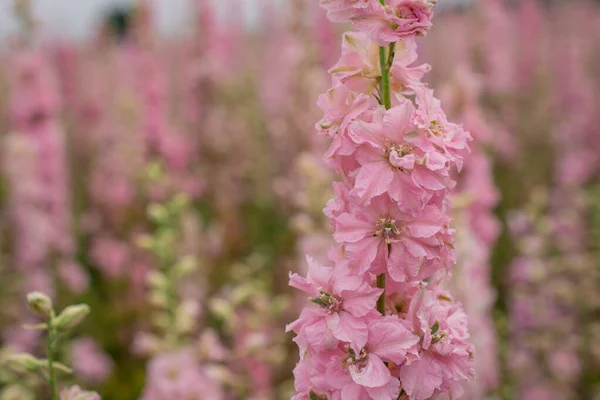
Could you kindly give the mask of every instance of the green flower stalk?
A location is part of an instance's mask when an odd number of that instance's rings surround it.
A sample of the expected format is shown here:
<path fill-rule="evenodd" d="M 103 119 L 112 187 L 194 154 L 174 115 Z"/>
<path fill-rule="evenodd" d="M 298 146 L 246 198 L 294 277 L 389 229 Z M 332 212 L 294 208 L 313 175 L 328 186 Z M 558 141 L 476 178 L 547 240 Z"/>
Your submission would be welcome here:
<path fill-rule="evenodd" d="M 15 372 L 27 376 L 40 376 L 49 383 L 52 400 L 63 400 L 59 397 L 57 373 L 71 374 L 72 370 L 67 366 L 57 361 L 57 350 L 60 340 L 81 323 L 90 312 L 90 308 L 86 304 L 72 305 L 67 307 L 57 315 L 50 297 L 40 292 L 32 292 L 27 295 L 27 303 L 31 311 L 44 320 L 41 324 L 26 327 L 26 328 L 45 331 L 46 341 L 47 359 L 40 359 L 26 353 L 12 354 L 3 358 L 2 363 Z M 3 399 L 10 399 L 19 394 L 24 394 L 27 399 L 26 388 L 18 386 L 12 386 L 1 393 Z"/>
<path fill-rule="evenodd" d="M 149 300 L 154 309 L 152 318 L 153 330 L 153 335 L 147 335 L 153 343 L 151 352 L 176 349 L 185 343 L 185 339 L 197 329 L 196 317 L 200 309 L 197 299 L 185 299 L 180 292 L 180 286 L 198 270 L 198 260 L 196 255 L 190 250 L 186 248 L 186 241 L 184 225 L 185 220 L 193 217 L 190 200 L 185 194 L 176 194 L 164 204 L 158 203 L 151 203 L 147 209 L 147 215 L 153 225 L 152 233 L 138 237 L 138 246 L 150 253 L 156 260 L 157 268 L 148 274 Z M 149 180 L 159 182 L 162 178 L 162 171 L 159 164 L 152 164 L 148 169 L 147 176 Z"/>

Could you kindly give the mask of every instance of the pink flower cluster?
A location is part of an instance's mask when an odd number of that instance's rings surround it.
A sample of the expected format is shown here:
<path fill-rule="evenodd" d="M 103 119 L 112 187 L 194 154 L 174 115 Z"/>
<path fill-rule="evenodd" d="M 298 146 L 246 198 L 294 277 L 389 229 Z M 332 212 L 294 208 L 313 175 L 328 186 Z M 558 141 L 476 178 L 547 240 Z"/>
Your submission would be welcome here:
<path fill-rule="evenodd" d="M 170 353 L 163 354 L 156 357 L 150 362 L 149 367 L 147 384 L 141 396 L 141 400 L 160 400 L 168 398 L 179 399 L 205 398 L 219 400 L 224 398 L 222 391 L 214 378 L 210 377 L 209 373 L 202 367 L 198 363 L 194 356 L 194 350 L 189 348 L 183 348 L 183 349 Z"/>
<path fill-rule="evenodd" d="M 368 0 L 321 0 L 322 7 L 327 10 L 329 18 L 334 22 L 352 22 L 360 31 L 364 32 L 375 42 L 381 45 L 386 45 L 407 38 L 413 38 L 417 35 L 424 35 L 431 26 L 431 22 L 435 0 L 389 0 L 387 5 L 378 1 Z"/>
<path fill-rule="evenodd" d="M 307 278 L 292 274 L 290 285 L 309 294 L 309 301 L 298 319 L 286 328 L 296 333 L 301 359 L 295 370 L 296 400 L 313 399 L 392 400 L 403 399 L 456 398 L 461 394 L 461 381 L 473 378 L 473 347 L 469 341 L 466 313 L 439 284 L 456 261 L 453 233 L 448 215 L 449 191 L 456 185 L 451 173 L 461 170 L 470 135 L 460 126 L 449 122 L 432 92 L 421 80 L 429 65 L 412 66 L 417 58 L 415 37 L 425 33 L 431 24 L 432 4 L 427 0 L 394 0 L 382 5 L 378 0 L 321 0 L 333 21 L 353 23 L 360 31 L 345 33 L 341 60 L 330 70 L 334 86 L 317 102 L 326 114 L 317 125 L 318 132 L 332 140 L 324 161 L 343 176 L 343 182 L 334 184 L 335 197 L 324 210 L 333 225 L 336 244 L 329 251 L 330 266 L 325 266 L 309 257 Z"/>
<path fill-rule="evenodd" d="M 96 393 L 82 390 L 79 386 L 72 386 L 61 391 L 60 396 L 60 400 L 101 400 L 101 396 Z"/>

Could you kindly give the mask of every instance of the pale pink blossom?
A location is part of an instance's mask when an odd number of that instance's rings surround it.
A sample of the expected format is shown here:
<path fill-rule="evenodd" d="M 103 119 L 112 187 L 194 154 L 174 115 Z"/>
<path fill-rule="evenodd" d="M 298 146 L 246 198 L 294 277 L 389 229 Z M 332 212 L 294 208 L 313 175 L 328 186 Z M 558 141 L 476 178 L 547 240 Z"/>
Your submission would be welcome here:
<path fill-rule="evenodd" d="M 224 400 L 224 395 L 218 381 L 208 373 L 207 369 L 200 364 L 194 357 L 194 350 L 186 347 L 175 352 L 162 354 L 152 359 L 148 366 L 146 384 L 141 397 L 142 400 L 153 400 L 197 398 L 207 398 L 217 400 Z"/>
<path fill-rule="evenodd" d="M 350 136 L 355 143 L 364 145 L 357 150 L 356 158 L 361 167 L 356 176 L 354 192 L 357 196 L 367 202 L 373 197 L 388 192 L 391 197 L 402 205 L 415 209 L 422 208 L 431 198 L 434 192 L 451 189 L 455 184 L 449 177 L 448 165 L 450 159 L 446 153 L 440 151 L 439 144 L 430 139 L 429 131 L 413 123 L 416 117 L 416 110 L 410 101 L 405 101 L 382 114 L 378 113 L 372 124 L 357 120 L 350 128 Z"/>
<path fill-rule="evenodd" d="M 120 276 L 124 273 L 126 265 L 130 256 L 130 248 L 124 243 L 106 236 L 102 236 L 94 239 L 90 247 L 90 256 L 100 270 L 108 277 L 113 279 Z"/>
<path fill-rule="evenodd" d="M 410 399 L 421 400 L 427 399 L 439 392 L 450 390 L 455 382 L 467 379 L 473 379 L 474 375 L 472 364 L 474 350 L 469 341 L 469 335 L 467 325 L 467 317 L 459 304 L 455 303 L 448 294 L 434 289 L 421 289 L 412 298 L 407 315 L 407 319 L 415 332 L 421 337 L 419 359 L 407 364 L 401 368 L 400 375 L 404 391 L 408 394 Z"/>
<path fill-rule="evenodd" d="M 101 400 L 101 396 L 95 392 L 85 391 L 78 386 L 72 386 L 72 387 L 62 390 L 60 394 L 60 400 Z"/>
<path fill-rule="evenodd" d="M 330 138 L 335 138 L 336 135 L 346 135 L 349 124 L 374 105 L 374 99 L 361 93 L 351 91 L 346 85 L 338 84 L 319 97 L 317 104 L 324 112 L 324 117 L 316 125 L 317 131 Z"/>
<path fill-rule="evenodd" d="M 368 340 L 364 347 L 359 350 L 351 347 L 346 347 L 343 356 L 333 357 L 327 368 L 327 379 L 331 388 L 342 392 L 342 398 L 389 399 L 394 400 L 398 397 L 400 389 L 400 383 L 397 378 L 393 377 L 385 362 L 401 365 L 406 361 L 407 357 L 415 358 L 417 351 L 416 345 L 419 341 L 418 337 L 410 332 L 396 316 L 387 316 L 369 322 L 368 331 Z"/>
<path fill-rule="evenodd" d="M 392 279 L 401 282 L 409 280 L 421 280 L 431 275 L 439 268 L 449 268 L 455 261 L 455 255 L 452 246 L 453 240 L 449 226 L 449 218 L 437 206 L 429 205 L 419 212 L 402 211 L 386 193 L 372 199 L 369 207 L 352 206 L 349 212 L 339 215 L 335 220 L 335 240 L 345 246 L 345 251 L 354 273 L 361 274 L 366 272 L 379 273 L 387 271 Z"/>
<path fill-rule="evenodd" d="M 342 55 L 338 62 L 329 70 L 335 81 L 343 83 L 353 91 L 366 94 L 372 94 L 378 90 L 379 78 L 381 74 L 381 69 L 379 57 L 379 46 L 369 40 L 368 36 L 361 32 L 346 32 L 343 36 Z M 392 89 L 403 91 L 407 88 L 421 86 L 421 78 L 430 70 L 430 66 L 426 64 L 411 66 L 417 59 L 417 48 L 414 39 L 406 38 L 396 43 L 394 60 L 391 69 L 392 79 L 391 83 Z"/>
<path fill-rule="evenodd" d="M 89 276 L 82 266 L 70 260 L 68 260 L 60 263 L 57 268 L 57 274 L 67 287 L 70 290 L 74 293 L 80 294 L 86 291 L 89 285 Z"/>
<path fill-rule="evenodd" d="M 97 342 L 90 338 L 79 338 L 71 344 L 71 356 L 73 369 L 76 375 L 89 382 L 96 383 L 104 382 L 110 375 L 114 366 L 111 359 L 100 347 Z"/>
<path fill-rule="evenodd" d="M 371 1 L 368 7 L 363 11 L 352 17 L 352 21 L 360 31 L 366 32 L 373 41 L 379 45 L 384 46 L 407 37 L 412 38 L 418 35 L 423 36 L 432 25 L 433 9 L 436 0 L 388 0 L 384 6 L 378 1 Z"/>
<path fill-rule="evenodd" d="M 354 16 L 362 12 L 373 0 L 320 0 L 320 5 L 326 10 L 331 21 L 336 22 L 347 22 Z"/>
<path fill-rule="evenodd" d="M 307 279 L 294 274 L 290 276 L 290 285 L 311 295 L 311 301 L 315 306 L 303 310 L 298 320 L 288 325 L 286 331 L 295 330 L 299 335 L 297 341 L 302 348 L 310 345 L 314 349 L 332 348 L 337 346 L 337 341 L 349 342 L 359 349 L 363 347 L 367 340 L 367 317 L 375 312 L 375 304 L 383 290 L 372 288 L 362 276 L 351 275 L 349 270 L 342 266 L 332 267 L 327 267 L 320 264 L 314 259 L 307 257 L 308 267 Z"/>

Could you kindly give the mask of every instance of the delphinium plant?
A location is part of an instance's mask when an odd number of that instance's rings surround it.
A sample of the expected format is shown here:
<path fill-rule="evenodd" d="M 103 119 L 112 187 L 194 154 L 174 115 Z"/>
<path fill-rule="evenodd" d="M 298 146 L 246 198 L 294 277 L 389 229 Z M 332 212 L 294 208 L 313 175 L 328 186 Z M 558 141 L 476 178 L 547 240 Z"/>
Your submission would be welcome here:
<path fill-rule="evenodd" d="M 0 361 L 17 375 L 12 384 L 7 386 L 1 394 L 1 399 L 35 399 L 33 390 L 36 386 L 40 386 L 40 393 L 45 393 L 44 399 L 61 400 L 101 400 L 97 393 L 84 391 L 78 386 L 64 387 L 61 391 L 61 385 L 59 379 L 62 374 L 71 374 L 71 368 L 58 361 L 59 345 L 85 318 L 90 313 L 90 308 L 86 304 L 70 305 L 59 313 L 55 310 L 52 300 L 46 295 L 40 292 L 32 292 L 27 295 L 27 301 L 29 308 L 43 322 L 25 328 L 44 332 L 45 337 L 47 358 L 42 359 L 27 353 L 8 354 Z"/>
<path fill-rule="evenodd" d="M 282 315 L 286 315 L 286 311 L 289 307 L 289 295 L 274 293 L 273 277 L 269 273 L 268 257 L 263 254 L 256 252 L 229 267 L 232 278 L 230 282 L 220 290 L 219 294 L 210 300 L 209 305 L 212 317 L 218 321 L 227 344 L 228 354 L 225 360 L 227 369 L 224 370 L 227 383 L 236 399 L 267 399 L 282 398 L 281 392 L 286 389 L 286 382 L 281 382 L 289 377 L 283 373 L 287 354 L 286 349 L 287 337 L 278 327 L 282 324 Z"/>
<path fill-rule="evenodd" d="M 191 199 L 183 194 L 176 194 L 163 203 L 156 202 L 149 205 L 147 212 L 152 225 L 151 233 L 138 237 L 138 244 L 150 254 L 155 261 L 155 267 L 147 273 L 148 297 L 151 308 L 149 329 L 139 334 L 135 344 L 136 351 L 152 357 L 147 366 L 145 386 L 141 396 L 142 400 L 157 400 L 171 397 L 178 398 L 193 398 L 201 395 L 216 400 L 222 399 L 223 395 L 219 380 L 210 368 L 209 361 L 201 354 L 202 345 L 197 343 L 202 308 L 201 304 L 205 294 L 206 284 L 204 271 L 200 271 L 199 258 L 194 244 L 188 239 L 196 237 L 197 233 L 190 236 L 189 231 L 197 221 L 193 212 Z M 152 181 L 158 181 L 164 178 L 160 164 L 156 163 L 148 168 L 148 178 Z M 219 341 L 216 337 L 213 345 L 217 346 Z"/>
<path fill-rule="evenodd" d="M 300 349 L 300 361 L 295 370 L 296 399 L 424 399 L 459 396 L 463 379 L 473 379 L 473 347 L 469 342 L 466 313 L 439 284 L 455 262 L 454 231 L 450 226 L 448 193 L 455 185 L 450 172 L 461 168 L 470 136 L 462 127 L 448 121 L 432 90 L 420 81 L 429 65 L 411 66 L 417 59 L 416 38 L 425 34 L 431 25 L 434 3 L 426 0 L 322 0 L 321 4 L 334 22 L 351 22 L 359 32 L 345 32 L 341 59 L 331 70 L 333 87 L 318 100 L 326 116 L 316 125 L 319 132 L 332 140 L 325 160 L 344 180 L 335 186 L 335 197 L 324 210 L 333 225 L 336 244 L 329 252 L 329 266 L 308 258 L 309 268 L 306 278 L 293 274 L 289 282 L 292 286 L 308 294 L 309 299 L 299 318 L 287 327 L 297 333 L 295 340 Z"/>

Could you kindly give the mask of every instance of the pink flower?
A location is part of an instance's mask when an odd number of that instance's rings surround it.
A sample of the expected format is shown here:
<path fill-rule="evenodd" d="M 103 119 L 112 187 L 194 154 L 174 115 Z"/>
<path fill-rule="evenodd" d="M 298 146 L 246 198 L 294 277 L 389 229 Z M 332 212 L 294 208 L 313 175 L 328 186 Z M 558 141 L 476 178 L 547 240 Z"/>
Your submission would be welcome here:
<path fill-rule="evenodd" d="M 299 319 L 285 327 L 287 331 L 294 331 L 299 334 L 297 341 L 303 348 L 309 345 L 314 349 L 332 348 L 337 346 L 337 340 L 351 343 L 357 348 L 362 348 L 367 340 L 367 317 L 376 314 L 375 305 L 382 292 L 381 289 L 372 288 L 363 277 L 350 275 L 350 270 L 340 265 L 333 267 L 325 267 L 310 257 L 306 257 L 309 265 L 307 279 L 294 274 L 290 276 L 290 285 L 311 295 L 311 301 L 315 306 L 303 309 Z"/>
<path fill-rule="evenodd" d="M 418 35 L 424 35 L 432 25 L 433 9 L 435 1 L 429 0 L 387 0 L 385 6 L 377 1 L 372 1 L 368 8 L 352 17 L 352 21 L 357 27 L 360 30 L 367 33 L 372 40 L 379 45 L 384 46 L 407 37 L 411 38 Z"/>
<path fill-rule="evenodd" d="M 99 237 L 93 240 L 90 250 L 90 256 L 91 258 L 101 271 L 111 278 L 116 278 L 122 274 L 130 255 L 130 250 L 126 244 L 109 237 Z"/>
<path fill-rule="evenodd" d="M 342 55 L 338 63 L 329 70 L 335 81 L 339 81 L 355 92 L 363 93 L 369 95 L 378 90 L 378 80 L 381 75 L 381 69 L 379 59 L 379 47 L 372 43 L 366 35 L 360 32 L 346 32 L 343 36 Z"/>
<path fill-rule="evenodd" d="M 405 365 L 401 368 L 400 375 L 404 390 L 411 400 L 424 400 L 429 398 L 439 391 L 447 391 L 451 389 L 454 383 L 464 379 L 473 379 L 474 375 L 472 364 L 474 348 L 468 341 L 469 338 L 466 315 L 460 306 L 447 294 L 438 290 L 422 288 L 412 298 L 407 315 L 407 320 L 413 328 L 415 333 L 421 337 L 419 359 Z"/>
<path fill-rule="evenodd" d="M 372 199 L 370 206 L 366 207 L 356 206 L 351 207 L 350 212 L 342 214 L 335 219 L 336 231 L 333 236 L 338 243 L 344 244 L 346 254 L 355 274 L 361 274 L 366 272 L 381 273 L 387 270 L 391 278 L 399 282 L 425 279 L 441 266 L 446 268 L 455 262 L 455 255 L 452 247 L 453 239 L 448 225 L 450 220 L 437 206 L 429 205 L 419 212 L 406 212 L 401 210 L 386 193 Z"/>
<path fill-rule="evenodd" d="M 374 99 L 361 93 L 350 91 L 346 85 L 338 84 L 319 97 L 317 104 L 324 112 L 324 116 L 320 122 L 316 126 L 318 131 L 328 137 L 332 137 L 345 134 L 349 124 L 363 113 L 374 105 Z"/>
<path fill-rule="evenodd" d="M 320 0 L 320 5 L 326 10 L 331 21 L 336 22 L 348 22 L 351 18 L 359 13 L 367 7 L 372 0 Z"/>
<path fill-rule="evenodd" d="M 406 38 L 401 41 L 396 42 L 394 61 L 391 68 L 391 84 L 393 89 L 400 90 L 404 92 L 408 89 L 412 89 L 423 85 L 421 81 L 425 74 L 431 70 L 430 64 L 422 64 L 417 66 L 409 67 L 418 60 L 417 47 L 415 40 L 411 38 Z"/>
<path fill-rule="evenodd" d="M 76 294 L 80 294 L 86 291 L 89 285 L 89 276 L 82 266 L 73 261 L 62 261 L 57 268 L 57 274 L 65 284 L 69 290 Z"/>
<path fill-rule="evenodd" d="M 411 358 L 416 356 L 416 346 L 420 339 L 409 331 L 396 316 L 387 316 L 369 322 L 367 344 L 359 350 L 347 346 L 344 355 L 333 357 L 327 368 L 327 381 L 333 390 L 341 391 L 341 398 L 356 399 L 397 399 L 400 392 L 400 381 L 393 376 L 385 362 L 400 365 L 406 361 L 407 354 L 411 353 Z"/>
<path fill-rule="evenodd" d="M 350 191 L 345 183 L 339 182 L 333 182 L 333 188 L 335 195 L 327 204 L 324 210 L 324 214 L 332 220 L 344 213 L 348 212 L 348 206 L 350 203 Z"/>
<path fill-rule="evenodd" d="M 459 172 L 462 168 L 462 156 L 470 151 L 468 143 L 472 140 L 471 135 L 460 126 L 448 122 L 447 118 L 441 107 L 440 101 L 434 97 L 433 90 L 423 86 L 415 88 L 417 107 L 415 118 L 415 123 L 419 128 L 424 129 L 428 132 L 428 137 L 433 144 L 443 149 L 445 154 L 456 166 Z"/>
<path fill-rule="evenodd" d="M 109 356 L 105 354 L 98 344 L 92 338 L 82 338 L 76 340 L 71 346 L 71 356 L 73 368 L 77 376 L 81 377 L 88 381 L 97 383 L 105 381 L 111 374 L 113 367 L 113 362 Z"/>
<path fill-rule="evenodd" d="M 294 370 L 294 382 L 296 394 L 291 400 L 311 400 L 310 395 L 312 394 L 322 399 L 330 399 L 332 395 L 332 390 L 326 389 L 328 385 L 326 373 L 328 364 L 333 357 L 339 357 L 343 352 L 338 348 L 317 353 L 307 353 L 296 366 Z"/>
<path fill-rule="evenodd" d="M 60 400 L 101 400 L 100 395 L 94 392 L 84 391 L 78 386 L 73 386 L 60 392 Z"/>
<path fill-rule="evenodd" d="M 183 348 L 175 352 L 159 355 L 151 360 L 148 367 L 146 385 L 140 399 L 146 400 L 182 399 L 191 398 L 206 398 L 218 400 L 222 400 L 224 396 L 220 387 L 216 379 L 210 377 L 208 373 L 198 362 L 194 357 L 194 350 Z"/>
<path fill-rule="evenodd" d="M 367 35 L 362 32 L 346 32 L 343 37 L 342 55 L 337 64 L 332 67 L 329 71 L 335 82 L 341 82 L 353 91 L 369 95 L 379 90 L 379 79 L 382 75 L 379 57 L 379 46 L 371 41 Z M 393 90 L 403 90 L 408 87 L 422 86 L 421 79 L 430 68 L 426 63 L 419 66 L 410 67 L 417 59 L 416 42 L 411 38 L 406 38 L 396 43 L 394 60 L 391 69 L 392 80 L 391 84 Z"/>
<path fill-rule="evenodd" d="M 344 85 L 340 83 L 326 93 L 320 96 L 317 104 L 325 113 L 323 118 L 317 125 L 317 130 L 326 137 L 333 138 L 325 158 L 333 168 L 337 168 L 341 171 L 345 170 L 343 160 L 332 161 L 337 156 L 349 156 L 354 153 L 356 146 L 349 140 L 347 132 L 349 124 L 364 113 L 375 104 L 374 98 L 363 94 L 351 91 Z"/>
<path fill-rule="evenodd" d="M 9 81 L 11 88 L 10 110 L 13 128 L 19 132 L 27 134 L 36 133 L 43 133 L 49 125 L 55 123 L 56 116 L 59 112 L 62 104 L 57 80 L 43 53 L 39 51 L 34 50 L 20 52 L 12 58 L 10 68 L 11 77 Z"/>
<path fill-rule="evenodd" d="M 422 208 L 431 198 L 435 191 L 451 189 L 456 184 L 450 179 L 448 168 L 449 159 L 431 139 L 429 132 L 413 123 L 416 112 L 414 107 L 410 101 L 405 101 L 392 109 L 375 114 L 374 122 L 355 121 L 349 129 L 352 140 L 358 144 L 365 144 L 357 150 L 356 158 L 361 167 L 357 174 L 353 193 L 367 202 L 373 197 L 388 192 L 393 199 L 412 208 Z"/>

